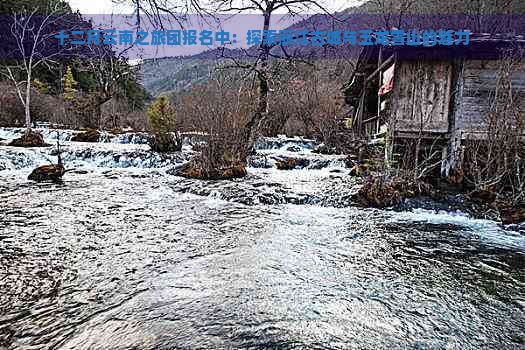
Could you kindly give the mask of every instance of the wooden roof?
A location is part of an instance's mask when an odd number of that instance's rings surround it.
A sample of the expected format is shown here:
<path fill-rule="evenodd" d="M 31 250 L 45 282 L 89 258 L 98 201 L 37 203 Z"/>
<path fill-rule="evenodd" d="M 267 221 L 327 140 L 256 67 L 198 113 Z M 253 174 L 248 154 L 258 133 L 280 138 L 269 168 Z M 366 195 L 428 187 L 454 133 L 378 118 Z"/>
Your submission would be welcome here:
<path fill-rule="evenodd" d="M 468 45 L 456 45 L 452 46 L 436 45 L 399 45 L 373 45 L 363 46 L 359 55 L 358 62 L 352 76 L 343 88 L 347 96 L 357 96 L 363 88 L 367 75 L 371 73 L 378 66 L 379 52 L 381 48 L 382 61 L 394 54 L 396 59 L 422 59 L 452 59 L 456 58 L 475 59 L 485 58 L 490 59 L 497 59 L 501 58 L 501 54 L 505 49 L 522 47 L 525 51 L 525 35 L 509 34 L 497 33 L 499 34 L 483 33 L 469 33 L 469 41 Z"/>

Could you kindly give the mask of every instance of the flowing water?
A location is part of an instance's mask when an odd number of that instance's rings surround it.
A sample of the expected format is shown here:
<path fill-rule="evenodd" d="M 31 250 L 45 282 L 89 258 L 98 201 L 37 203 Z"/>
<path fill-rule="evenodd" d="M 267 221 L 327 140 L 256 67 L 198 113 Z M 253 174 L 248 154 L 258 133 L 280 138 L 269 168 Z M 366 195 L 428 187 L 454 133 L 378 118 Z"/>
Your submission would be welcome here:
<path fill-rule="evenodd" d="M 63 146 L 71 164 L 81 171 L 66 173 L 63 184 L 34 184 L 25 179 L 32 167 L 54 157 L 52 150 L 18 150 L 0 146 L 0 222 L 0 349 L 449 349 L 525 349 L 525 231 L 500 227 L 496 222 L 471 219 L 462 214 L 419 210 L 399 212 L 348 207 L 343 190 L 352 184 L 337 157 L 328 157 L 327 168 L 281 171 L 271 168 L 250 169 L 249 179 L 223 182 L 201 182 L 182 179 L 163 172 L 184 157 L 151 160 L 148 151 L 136 145 L 67 144 Z"/>

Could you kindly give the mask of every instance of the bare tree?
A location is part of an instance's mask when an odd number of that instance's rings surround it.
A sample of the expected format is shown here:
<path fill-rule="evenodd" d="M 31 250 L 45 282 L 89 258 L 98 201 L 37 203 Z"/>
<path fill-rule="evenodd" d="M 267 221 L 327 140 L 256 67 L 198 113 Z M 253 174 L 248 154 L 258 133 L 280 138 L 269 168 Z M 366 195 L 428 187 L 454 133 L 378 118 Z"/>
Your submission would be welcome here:
<path fill-rule="evenodd" d="M 83 69 L 92 73 L 96 81 L 96 91 L 92 98 L 92 109 L 90 118 L 87 122 L 90 127 L 96 128 L 100 127 L 100 123 L 102 111 L 102 105 L 113 98 L 116 94 L 121 83 L 125 79 L 130 76 L 136 76 L 139 70 L 129 65 L 126 59 L 118 58 L 112 50 L 106 46 L 98 45 L 90 45 L 91 54 L 96 58 L 83 61 Z"/>
<path fill-rule="evenodd" d="M 17 95 L 25 110 L 25 120 L 26 128 L 30 131 L 32 122 L 30 112 L 32 79 L 34 70 L 42 65 L 49 66 L 55 63 L 55 59 L 62 53 L 60 49 L 49 51 L 50 39 L 54 41 L 55 32 L 51 28 L 56 26 L 60 19 L 58 4 L 57 6 L 44 15 L 36 14 L 37 9 L 23 14 L 13 14 L 10 29 L 10 33 L 16 44 L 16 52 L 12 52 L 13 56 L 21 59 L 11 60 L 6 60 L 6 63 L 0 68 L 0 73 L 5 76 L 12 82 L 16 89 Z"/>
<path fill-rule="evenodd" d="M 524 195 L 525 185 L 525 154 L 523 150 L 525 130 L 523 92 L 513 85 L 513 78 L 524 66 L 523 61 L 519 59 L 519 53 L 509 52 L 497 64 L 495 88 L 488 98 L 488 109 L 483 115 L 481 133 L 484 137 L 476 137 L 475 130 L 466 142 L 465 149 L 466 178 L 477 190 L 488 191 L 499 191 L 506 189 L 510 191 L 512 201 L 516 203 L 523 203 L 525 199 Z"/>
<path fill-rule="evenodd" d="M 236 67 L 247 69 L 255 74 L 257 80 L 258 90 L 256 106 L 255 111 L 244 127 L 244 133 L 242 153 L 238 155 L 240 160 L 244 161 L 250 152 L 258 136 L 262 122 L 270 116 L 269 111 L 269 97 L 271 77 L 271 71 L 269 63 L 271 56 L 271 51 L 277 44 L 270 44 L 266 41 L 262 40 L 259 46 L 258 54 L 255 58 L 254 62 L 247 64 L 236 62 Z M 325 7 L 321 2 L 314 0 L 241 0 L 237 1 L 227 0 L 212 0 L 212 6 L 214 11 L 220 13 L 241 13 L 246 12 L 253 13 L 257 13 L 263 16 L 263 21 L 261 29 L 263 34 L 270 29 L 272 15 L 281 11 L 284 11 L 290 15 L 296 15 L 313 11 L 327 13 Z"/>
<path fill-rule="evenodd" d="M 177 103 L 179 112 L 185 119 L 186 129 L 197 131 L 205 136 L 206 141 L 205 145 L 195 145 L 194 149 L 200 148 L 201 154 L 194 162 L 194 168 L 199 172 L 199 177 L 208 178 L 216 176 L 220 171 L 240 163 L 236 156 L 239 152 L 238 147 L 242 146 L 243 126 L 253 113 L 253 90 L 246 84 L 239 83 L 220 74 L 211 76 L 208 84 L 194 87 L 190 93 L 179 96 Z"/>

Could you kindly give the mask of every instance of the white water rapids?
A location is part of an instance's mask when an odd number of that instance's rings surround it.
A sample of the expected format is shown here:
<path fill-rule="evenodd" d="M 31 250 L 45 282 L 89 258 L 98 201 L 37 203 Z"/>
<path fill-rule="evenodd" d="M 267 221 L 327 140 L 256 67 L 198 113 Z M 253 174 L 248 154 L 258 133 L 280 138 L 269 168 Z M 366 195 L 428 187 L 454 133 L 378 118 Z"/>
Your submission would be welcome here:
<path fill-rule="evenodd" d="M 51 148 L 28 149 L 0 146 L 0 349 L 455 349 L 524 349 L 525 345 L 525 232 L 520 228 L 504 227 L 497 222 L 470 218 L 466 213 L 437 210 L 390 211 L 352 207 L 348 193 L 355 182 L 341 157 L 312 154 L 310 143 L 297 139 L 269 139 L 259 145 L 258 156 L 245 179 L 230 181 L 196 181 L 170 175 L 170 171 L 192 157 L 191 146 L 186 145 L 180 154 L 162 155 L 151 152 L 146 144 L 125 142 L 134 136 L 120 136 L 105 143 L 80 143 L 68 141 L 73 132 L 65 131 L 61 146 L 68 171 L 62 184 L 36 184 L 26 179 L 33 167 L 57 161 L 52 131 L 44 134 Z M 275 159 L 294 156 L 309 160 L 306 168 L 282 172 L 274 167 Z M 0 138 L 10 139 L 18 133 L 0 129 Z"/>

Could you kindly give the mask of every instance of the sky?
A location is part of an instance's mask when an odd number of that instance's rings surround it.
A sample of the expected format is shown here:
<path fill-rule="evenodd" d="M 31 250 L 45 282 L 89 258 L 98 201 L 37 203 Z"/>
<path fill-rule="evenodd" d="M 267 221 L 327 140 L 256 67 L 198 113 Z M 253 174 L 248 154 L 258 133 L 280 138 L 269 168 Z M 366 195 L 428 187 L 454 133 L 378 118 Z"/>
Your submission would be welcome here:
<path fill-rule="evenodd" d="M 108 14 L 112 12 L 113 6 L 111 0 L 69 0 L 70 5 L 74 10 L 78 9 L 82 14 Z"/>

